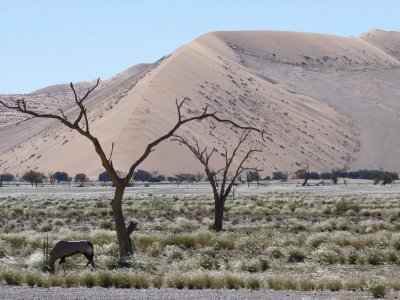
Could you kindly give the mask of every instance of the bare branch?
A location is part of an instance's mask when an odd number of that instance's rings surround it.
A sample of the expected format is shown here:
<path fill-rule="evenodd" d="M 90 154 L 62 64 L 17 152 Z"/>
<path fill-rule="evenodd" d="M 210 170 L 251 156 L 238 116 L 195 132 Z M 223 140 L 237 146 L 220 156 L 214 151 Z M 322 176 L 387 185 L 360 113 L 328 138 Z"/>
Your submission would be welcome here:
<path fill-rule="evenodd" d="M 94 85 L 90 88 L 88 89 L 86 93 L 79 101 L 80 103 L 84 103 L 83 102 L 89 95 L 90 94 L 98 87 L 100 81 L 100 77 L 99 77 L 96 82 L 95 85 Z"/>
<path fill-rule="evenodd" d="M 10 100 L 15 103 L 15 106 L 0 100 L 0 104 L 8 109 L 25 114 L 31 116 L 23 121 L 17 123 L 17 125 L 28 120 L 35 118 L 40 118 L 51 119 L 59 121 L 69 128 L 78 131 L 82 135 L 89 139 L 93 143 L 96 152 L 99 156 L 101 160 L 103 166 L 107 172 L 111 177 L 114 183 L 119 183 L 123 182 L 116 172 L 114 168 L 109 162 L 97 138 L 92 135 L 89 131 L 89 124 L 86 109 L 82 103 L 83 100 L 87 98 L 92 91 L 98 86 L 100 78 L 97 80 L 95 85 L 88 89 L 84 97 L 80 99 L 74 87 L 73 83 L 69 84 L 72 90 L 74 95 L 75 101 L 80 110 L 79 116 L 74 123 L 70 122 L 65 115 L 63 111 L 60 108 L 61 116 L 56 114 L 48 113 L 39 113 L 29 109 L 27 107 L 26 101 L 23 99 L 16 100 L 11 97 Z M 87 130 L 83 130 L 79 125 L 79 122 L 84 116 Z"/>
<path fill-rule="evenodd" d="M 22 123 L 35 118 L 36 117 L 31 117 L 27 118 L 16 123 L 16 125 L 20 125 Z"/>
<path fill-rule="evenodd" d="M 255 131 L 260 133 L 263 140 L 264 141 L 265 141 L 264 136 L 264 134 L 271 135 L 263 130 L 261 130 L 255 127 L 247 126 L 241 126 L 234 122 L 234 121 L 227 119 L 222 119 L 216 116 L 215 113 L 211 116 L 211 117 L 215 119 L 217 121 L 223 123 L 228 123 L 240 129 L 245 130 L 251 131 Z"/>
<path fill-rule="evenodd" d="M 223 167 L 218 170 L 216 171 L 213 171 L 214 174 L 217 175 L 221 172 L 225 170 L 226 168 L 227 167 Z"/>
<path fill-rule="evenodd" d="M 1 100 L 0 99 L 0 104 L 1 104 L 5 107 L 9 109 L 16 110 L 18 110 L 18 106 L 11 106 Z M 11 100 L 15 102 L 13 99 L 9 99 Z"/>
<path fill-rule="evenodd" d="M 114 146 L 114 142 L 112 142 L 112 145 L 109 158 L 108 161 L 110 164 L 111 162 L 112 157 Z"/>
<path fill-rule="evenodd" d="M 83 113 L 85 120 L 86 128 L 86 132 L 89 133 L 89 124 L 88 120 L 86 107 L 83 112 Z"/>
<path fill-rule="evenodd" d="M 73 84 L 74 83 L 70 82 L 70 86 L 73 92 L 76 104 L 79 104 L 79 99 Z"/>
<path fill-rule="evenodd" d="M 62 109 L 58 109 L 60 112 L 62 116 L 66 121 L 67 119 L 67 118 L 64 113 Z"/>

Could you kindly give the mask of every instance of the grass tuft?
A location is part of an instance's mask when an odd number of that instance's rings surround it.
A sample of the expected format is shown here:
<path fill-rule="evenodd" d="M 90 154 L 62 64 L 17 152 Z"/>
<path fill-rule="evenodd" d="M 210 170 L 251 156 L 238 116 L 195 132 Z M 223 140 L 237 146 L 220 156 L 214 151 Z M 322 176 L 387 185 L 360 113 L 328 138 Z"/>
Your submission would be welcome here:
<path fill-rule="evenodd" d="M 372 294 L 374 298 L 384 298 L 387 292 L 387 287 L 385 284 L 379 283 L 374 283 L 369 289 L 369 290 Z"/>

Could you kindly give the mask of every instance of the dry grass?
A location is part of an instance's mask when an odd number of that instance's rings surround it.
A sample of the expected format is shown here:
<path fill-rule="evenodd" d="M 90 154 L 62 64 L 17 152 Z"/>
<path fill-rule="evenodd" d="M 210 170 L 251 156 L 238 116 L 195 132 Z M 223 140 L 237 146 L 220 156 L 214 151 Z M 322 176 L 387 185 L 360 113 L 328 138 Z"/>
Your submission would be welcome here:
<path fill-rule="evenodd" d="M 133 268 L 120 270 L 117 263 L 118 249 L 112 225 L 109 205 L 110 197 L 103 195 L 30 195 L 0 196 L 0 219 L 4 225 L 0 232 L 0 282 L 15 285 L 44 286 L 96 286 L 124 288 L 170 287 L 195 289 L 208 288 L 228 288 L 316 290 L 341 290 L 368 291 L 379 296 L 391 289 L 399 290 L 400 238 L 400 205 L 397 192 L 391 192 L 389 187 L 379 187 L 383 192 L 373 194 L 316 192 L 311 188 L 296 191 L 284 189 L 252 195 L 239 195 L 227 201 L 224 231 L 218 234 L 208 230 L 212 223 L 213 201 L 209 196 L 190 196 L 144 195 L 128 196 L 125 200 L 126 219 L 136 219 L 140 229 L 132 235 L 135 255 Z M 84 268 L 85 258 L 67 259 L 68 276 L 62 276 L 62 271 L 58 265 L 55 276 L 43 273 L 42 240 L 48 234 L 52 243 L 60 239 L 90 239 L 95 246 L 95 259 L 98 269 L 94 273 Z"/>

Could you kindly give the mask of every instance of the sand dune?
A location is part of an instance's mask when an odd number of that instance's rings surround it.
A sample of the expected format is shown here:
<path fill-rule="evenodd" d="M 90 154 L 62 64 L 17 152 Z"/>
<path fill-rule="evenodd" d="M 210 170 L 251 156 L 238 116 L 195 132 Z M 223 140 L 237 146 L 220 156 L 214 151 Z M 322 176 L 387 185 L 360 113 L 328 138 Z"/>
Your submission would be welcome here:
<path fill-rule="evenodd" d="M 93 133 L 98 137 L 106 151 L 115 143 L 113 162 L 117 169 L 125 172 L 134 160 L 138 158 L 148 143 L 170 129 L 176 121 L 175 99 L 191 98 L 185 105 L 185 115 L 192 115 L 208 105 L 210 109 L 241 124 L 263 128 L 268 134 L 264 142 L 257 134 L 245 148 L 254 147 L 264 149 L 250 164 L 264 169 L 264 176 L 278 170 L 291 173 L 308 162 L 314 171 L 329 171 L 333 168 L 384 168 L 395 170 L 400 169 L 400 142 L 398 135 L 400 116 L 398 101 L 400 74 L 400 63 L 396 54 L 396 45 L 399 34 L 385 33 L 376 38 L 377 34 L 349 37 L 305 33 L 261 31 L 245 32 L 215 32 L 204 35 L 153 64 L 135 66 L 103 82 L 87 103 Z M 14 126 L 19 117 L 0 110 L 0 168 L 15 173 L 31 168 L 47 172 L 61 170 L 74 174 L 83 171 L 95 178 L 103 169 L 89 142 L 54 122 L 33 120 Z M 172 142 L 166 142 L 159 147 L 140 168 L 168 174 L 202 171 L 201 167 L 191 156 L 187 150 Z M 227 126 L 221 126 L 209 120 L 189 125 L 179 132 L 184 135 L 193 135 L 208 147 L 214 146 L 222 153 L 223 147 L 232 148 L 241 133 Z M 38 111 L 61 108 L 70 116 L 74 115 L 73 98 L 66 85 L 45 88 L 25 96 Z M 222 163 L 223 155 L 216 153 L 216 167 Z M 87 82 L 76 86 L 81 89 L 87 88 Z"/>
<path fill-rule="evenodd" d="M 391 32 L 375 29 L 367 32 L 361 36 L 362 39 L 368 42 L 378 48 L 382 50 L 389 55 L 400 61 L 400 33 L 391 31 Z"/>

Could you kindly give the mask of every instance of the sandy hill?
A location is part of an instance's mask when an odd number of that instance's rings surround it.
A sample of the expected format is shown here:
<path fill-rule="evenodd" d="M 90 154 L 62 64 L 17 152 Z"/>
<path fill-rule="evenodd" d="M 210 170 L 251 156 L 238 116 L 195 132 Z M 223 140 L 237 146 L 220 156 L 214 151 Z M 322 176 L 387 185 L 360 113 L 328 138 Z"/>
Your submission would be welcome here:
<path fill-rule="evenodd" d="M 150 142 L 172 127 L 177 119 L 174 99 L 191 98 L 185 105 L 185 115 L 196 113 L 207 105 L 221 116 L 230 118 L 239 123 L 263 128 L 268 134 L 264 142 L 257 134 L 246 147 L 262 148 L 263 152 L 253 159 L 251 164 L 263 169 L 266 176 L 277 170 L 293 172 L 308 162 L 314 171 L 329 171 L 333 168 L 383 168 L 393 170 L 400 169 L 400 140 L 398 136 L 400 113 L 398 98 L 400 94 L 400 63 L 396 55 L 399 33 L 370 32 L 358 37 L 344 37 L 306 33 L 266 31 L 208 33 L 154 63 L 135 66 L 102 83 L 87 103 L 93 133 L 97 135 L 107 152 L 115 142 L 113 161 L 118 170 L 125 171 Z M 0 111 L 0 168 L 14 173 L 22 172 L 29 168 L 47 172 L 64 170 L 70 173 L 85 172 L 94 177 L 103 170 L 91 144 L 86 140 L 55 122 L 34 120 L 15 125 L 20 116 Z M 159 147 L 140 168 L 167 174 L 202 171 L 201 167 L 186 149 L 172 142 L 166 142 Z M 205 146 L 215 146 L 221 154 L 215 156 L 217 166 L 223 161 L 222 147 L 231 148 L 237 142 L 240 131 L 207 121 L 193 124 L 182 129 L 180 134 L 196 136 Z M 13 95 L 14 98 L 23 97 L 38 111 L 62 109 L 69 115 L 75 114 L 72 96 L 67 84 L 42 89 L 27 95 Z M 80 83 L 77 87 L 83 91 L 91 83 Z"/>
<path fill-rule="evenodd" d="M 370 43 L 400 61 L 400 32 L 389 31 L 383 31 L 378 29 L 374 29 L 367 32 L 361 36 L 362 39 Z"/>

